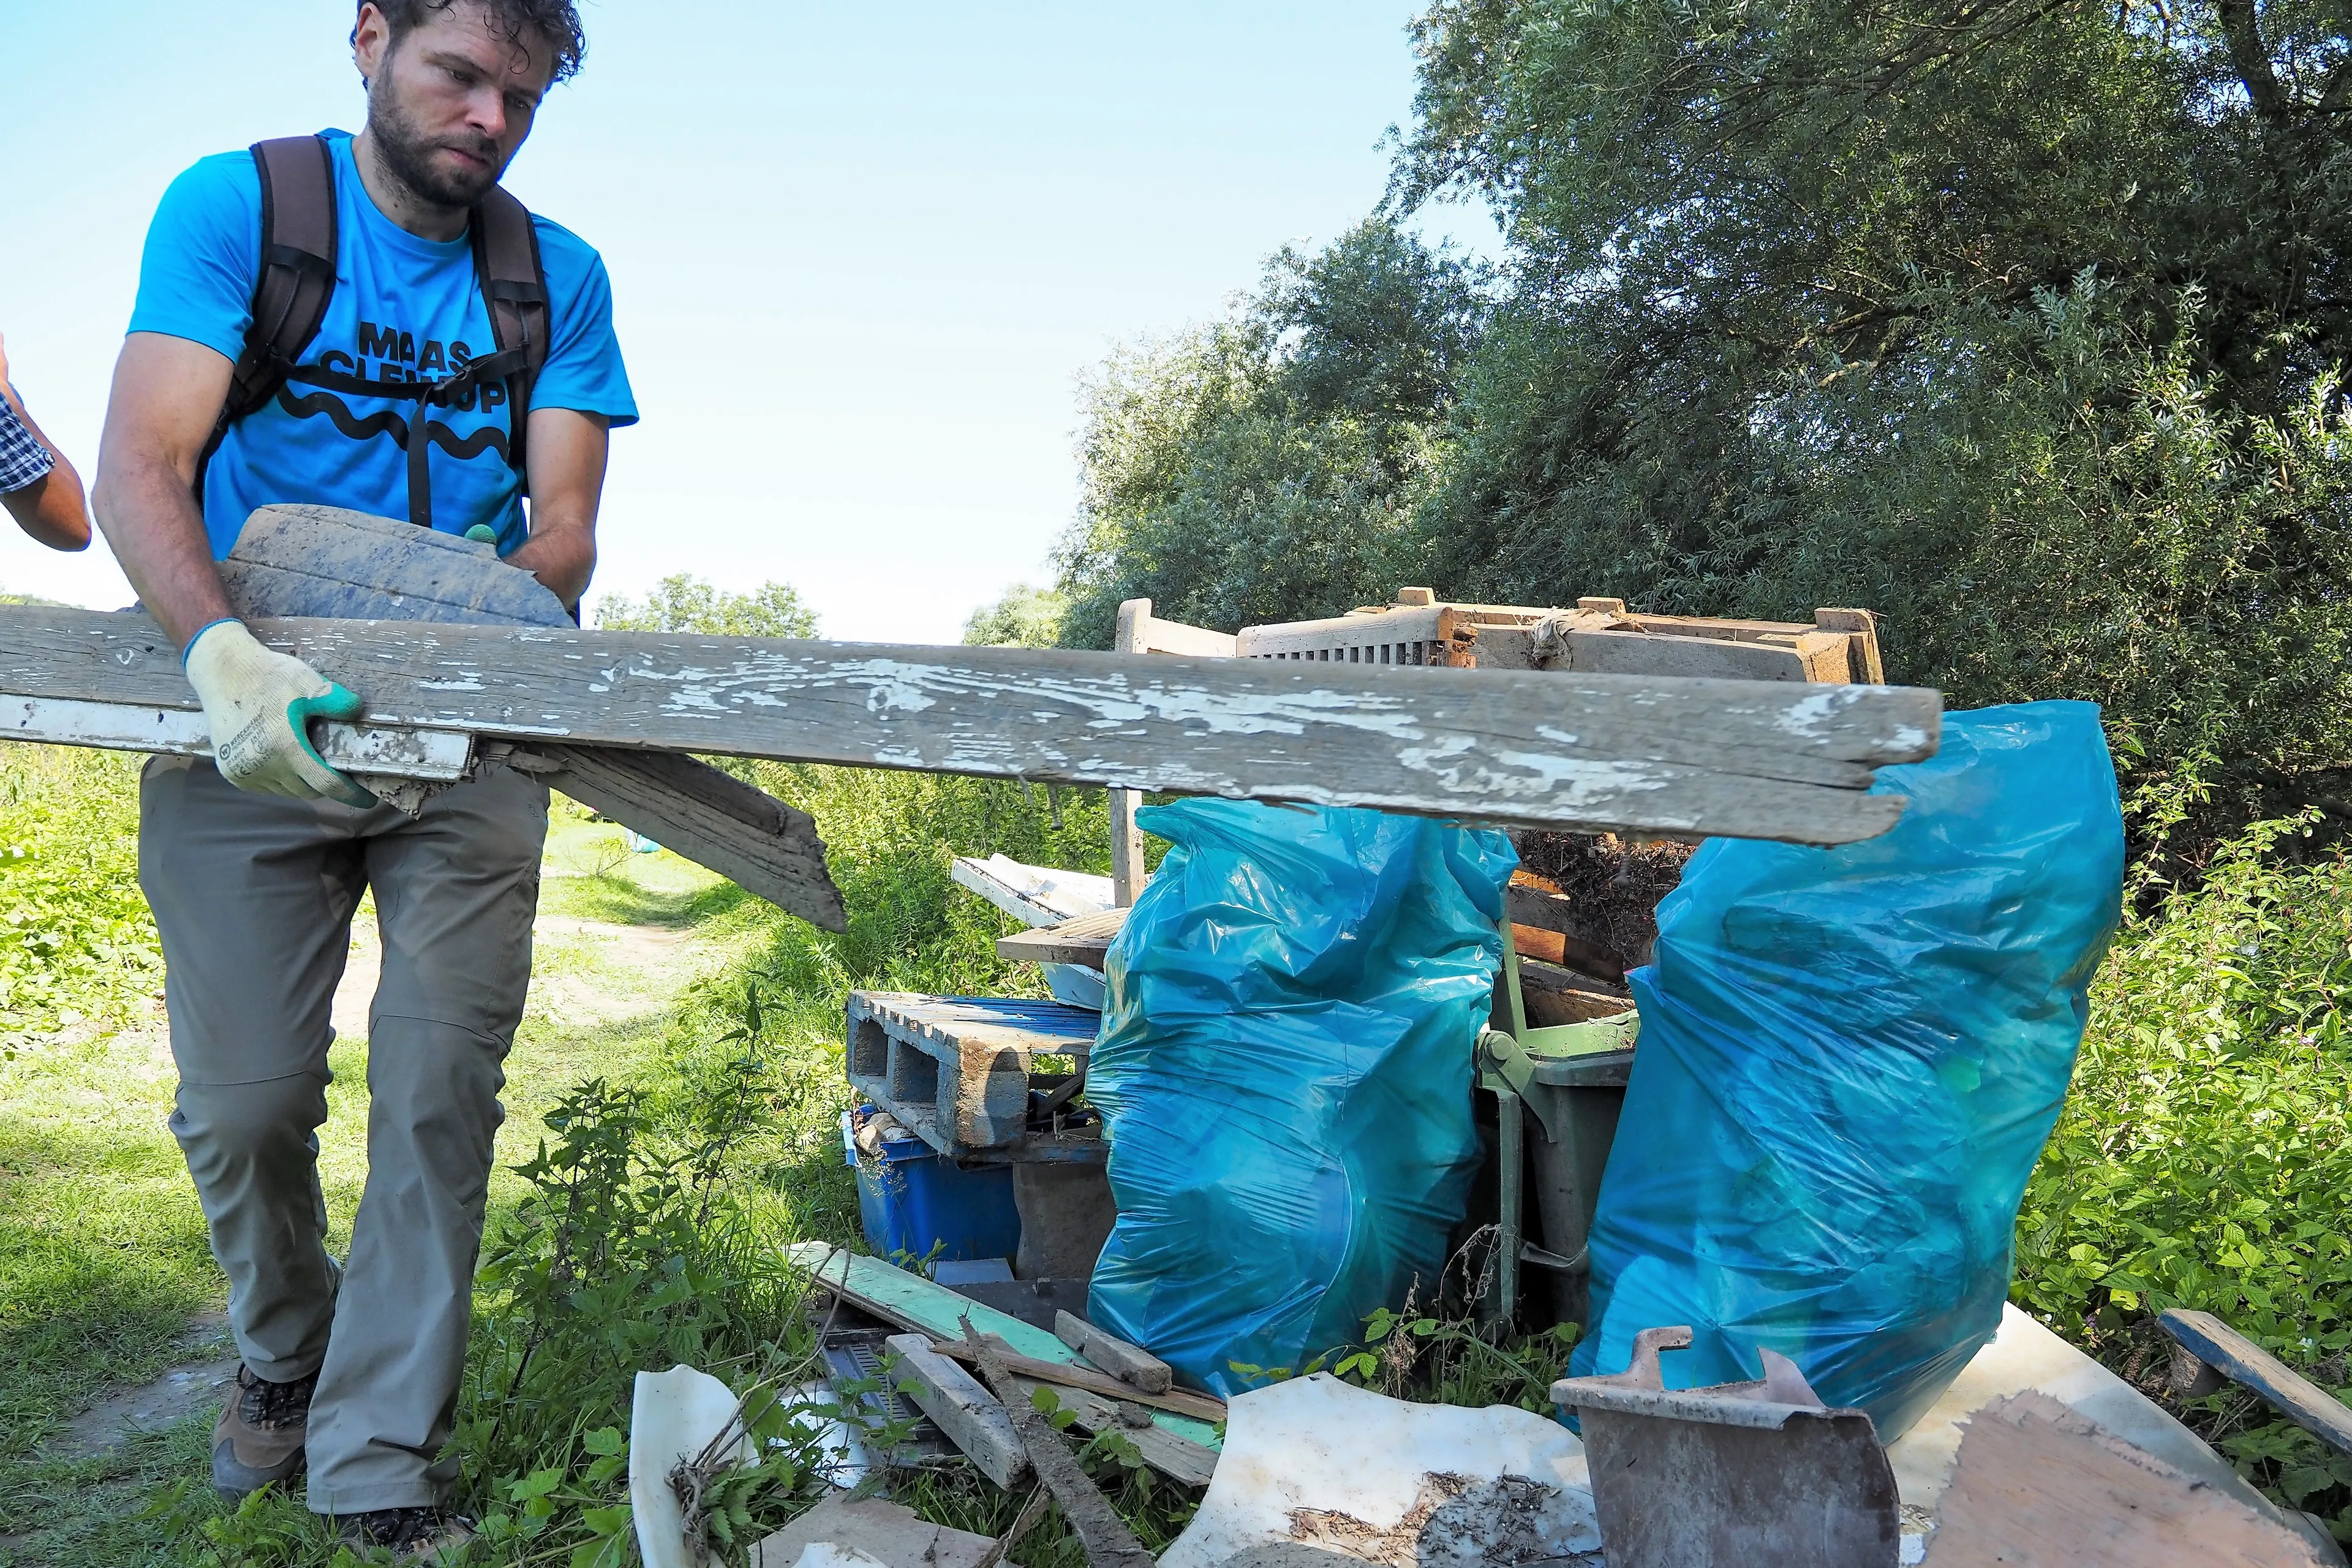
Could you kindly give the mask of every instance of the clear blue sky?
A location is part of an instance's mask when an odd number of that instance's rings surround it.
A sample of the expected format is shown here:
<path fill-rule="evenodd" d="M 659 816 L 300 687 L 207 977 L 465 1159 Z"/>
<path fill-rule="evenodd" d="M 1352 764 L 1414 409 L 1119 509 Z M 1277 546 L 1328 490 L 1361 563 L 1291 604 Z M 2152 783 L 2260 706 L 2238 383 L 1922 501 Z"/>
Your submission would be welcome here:
<path fill-rule="evenodd" d="M 607 3 L 583 5 L 592 44 L 583 75 L 551 96 L 508 183 L 528 203 L 603 249 L 614 281 L 618 329 L 646 418 L 614 437 L 597 591 L 636 592 L 680 570 L 735 587 L 787 580 L 811 597 L 832 637 L 952 641 L 967 614 L 1015 581 L 1045 582 L 1047 552 L 1076 510 L 1076 381 L 1113 344 L 1213 315 L 1283 243 L 1332 238 L 1375 205 L 1388 174 L 1381 136 L 1411 111 L 1410 0 L 1207 0 L 1187 5 Z M 198 155 L 364 118 L 342 3 L 255 0 L 231 6 L 0 5 L 0 65 L 11 187 L 0 240 L 0 316 L 17 386 L 48 430 L 89 472 L 146 221 L 164 184 Z M 112 608 L 130 595 L 102 543 L 80 559 L 52 556 L 10 531 L 0 546 L 0 585 Z M 1436 222 L 1482 249 L 1493 233 L 1483 215 L 1456 209 Z"/>

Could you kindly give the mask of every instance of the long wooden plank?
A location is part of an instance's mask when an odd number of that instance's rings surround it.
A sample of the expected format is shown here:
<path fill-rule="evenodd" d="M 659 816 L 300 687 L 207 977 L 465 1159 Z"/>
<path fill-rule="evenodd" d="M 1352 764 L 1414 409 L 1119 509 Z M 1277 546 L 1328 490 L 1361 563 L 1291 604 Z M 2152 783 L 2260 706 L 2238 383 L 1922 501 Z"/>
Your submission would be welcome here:
<path fill-rule="evenodd" d="M 2210 1313 L 2173 1308 L 2160 1314 L 2159 1324 L 2175 1342 L 2199 1360 L 2258 1394 L 2276 1410 L 2339 1454 L 2352 1456 L 2352 1408 Z"/>
<path fill-rule="evenodd" d="M 238 615 L 574 628 L 572 615 L 534 575 L 500 561 L 489 545 L 348 510 L 310 505 L 276 505 L 251 512 L 220 574 Z M 672 752 L 589 747 L 551 747 L 508 759 L 597 811 L 824 929 L 845 930 L 845 916 L 812 818 L 706 763 Z M 463 749 L 469 736 L 448 734 Z"/>
<path fill-rule="evenodd" d="M 1866 794 L 1874 768 L 1934 753 L 1941 698 L 1923 689 L 1420 668 L 1353 671 L 1349 666 L 981 647 L 928 647 L 483 626 L 292 620 L 257 622 L 257 633 L 362 695 L 370 725 L 461 730 L 498 737 L 697 752 L 1383 809 L 1537 827 L 1728 836 L 1827 844 L 1869 837 L 1893 826 L 1902 798 Z M 0 694 L 189 706 L 175 647 L 142 617 L 14 605 L 0 616 Z"/>
<path fill-rule="evenodd" d="M 940 1342 L 962 1338 L 961 1321 L 968 1319 L 978 1331 L 1004 1342 L 1015 1353 L 1034 1361 L 1084 1367 L 1087 1362 L 1051 1332 L 883 1261 L 815 1241 L 793 1244 L 786 1251 L 792 1264 L 809 1271 L 816 1284 L 903 1328 L 924 1331 Z M 1154 1411 L 1152 1425 L 1171 1438 L 1188 1442 L 1212 1453 L 1223 1447 L 1213 1424 L 1171 1412 Z"/>

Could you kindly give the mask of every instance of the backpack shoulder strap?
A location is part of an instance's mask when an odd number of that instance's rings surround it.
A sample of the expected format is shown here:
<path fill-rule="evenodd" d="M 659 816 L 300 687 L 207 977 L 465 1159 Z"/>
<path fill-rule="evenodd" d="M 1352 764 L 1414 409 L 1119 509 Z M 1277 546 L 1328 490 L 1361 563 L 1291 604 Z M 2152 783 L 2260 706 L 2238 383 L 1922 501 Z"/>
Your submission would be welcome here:
<path fill-rule="evenodd" d="M 261 197 L 261 246 L 251 316 L 243 350 L 234 368 L 229 393 L 205 452 L 207 461 L 231 425 L 269 403 L 319 330 L 335 286 L 338 222 L 332 154 L 323 137 L 305 136 L 257 142 L 250 148 L 259 176 Z"/>
<path fill-rule="evenodd" d="M 526 427 L 533 384 L 548 355 L 551 336 L 551 311 L 535 227 L 528 209 L 502 187 L 494 187 L 475 208 L 469 226 L 478 276 L 493 327 L 509 395 L 509 461 L 518 473 L 525 472 Z"/>

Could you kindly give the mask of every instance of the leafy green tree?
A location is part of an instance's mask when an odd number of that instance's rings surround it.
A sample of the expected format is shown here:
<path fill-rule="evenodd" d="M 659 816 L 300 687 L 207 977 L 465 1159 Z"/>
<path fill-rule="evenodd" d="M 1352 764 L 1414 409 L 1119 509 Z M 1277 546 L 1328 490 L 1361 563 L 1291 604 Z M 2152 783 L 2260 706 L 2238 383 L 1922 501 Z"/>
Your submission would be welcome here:
<path fill-rule="evenodd" d="M 734 637 L 807 638 L 818 636 L 818 616 L 791 585 L 771 582 L 749 593 L 726 593 L 701 578 L 678 574 L 664 579 L 642 602 L 613 595 L 599 601 L 595 622 L 601 630 L 673 632 Z"/>
<path fill-rule="evenodd" d="M 1066 598 L 1056 591 L 1037 589 L 1024 584 L 1013 586 L 997 602 L 975 610 L 967 622 L 961 640 L 967 645 L 1049 647 L 1057 646 L 1061 623 L 1066 609 Z"/>
<path fill-rule="evenodd" d="M 1423 84 L 1385 212 L 1318 258 L 1282 257 L 1229 320 L 1107 368 L 1088 424 L 1087 505 L 1063 556 L 1071 640 L 1102 641 L 1117 598 L 1141 592 L 1181 617 L 1221 626 L 1331 612 L 1424 581 L 1449 596 L 1548 605 L 1606 594 L 1659 611 L 1805 619 L 1821 605 L 1881 609 L 1892 678 L 1942 687 L 1956 706 L 2054 696 L 2096 699 L 2153 782 L 2204 773 L 2217 786 L 2206 825 L 2347 798 L 2352 754 L 2352 462 L 2342 376 L 2352 331 L 2352 9 L 2338 0 L 1437 0 L 1415 25 Z M 1437 195 L 1486 200 L 1503 222 L 1508 254 L 1488 277 L 1414 252 L 1397 225 Z"/>
<path fill-rule="evenodd" d="M 1476 337 L 1485 305 L 1475 273 L 1457 259 L 1431 252 L 1393 223 L 1374 218 L 1313 257 L 1286 248 L 1272 260 L 1261 286 L 1225 321 L 1114 355 L 1087 390 L 1082 511 L 1058 558 L 1070 604 L 1062 636 L 1072 646 L 1108 647 L 1121 600 L 1151 596 L 1159 615 L 1224 629 L 1387 601 L 1417 555 L 1411 500 L 1433 465 L 1434 436 Z"/>

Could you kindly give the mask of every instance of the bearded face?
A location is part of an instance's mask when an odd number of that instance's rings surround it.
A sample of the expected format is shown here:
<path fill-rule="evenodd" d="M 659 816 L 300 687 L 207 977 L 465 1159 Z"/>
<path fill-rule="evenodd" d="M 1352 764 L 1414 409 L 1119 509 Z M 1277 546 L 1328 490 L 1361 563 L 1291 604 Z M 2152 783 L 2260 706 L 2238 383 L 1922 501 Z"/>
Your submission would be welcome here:
<path fill-rule="evenodd" d="M 425 18 L 394 40 L 386 39 L 368 82 L 369 133 L 383 169 L 425 202 L 444 208 L 471 207 L 496 184 L 530 132 L 540 98 L 547 85 L 552 53 L 544 38 L 503 26 L 478 0 L 458 0 L 425 13 Z"/>

